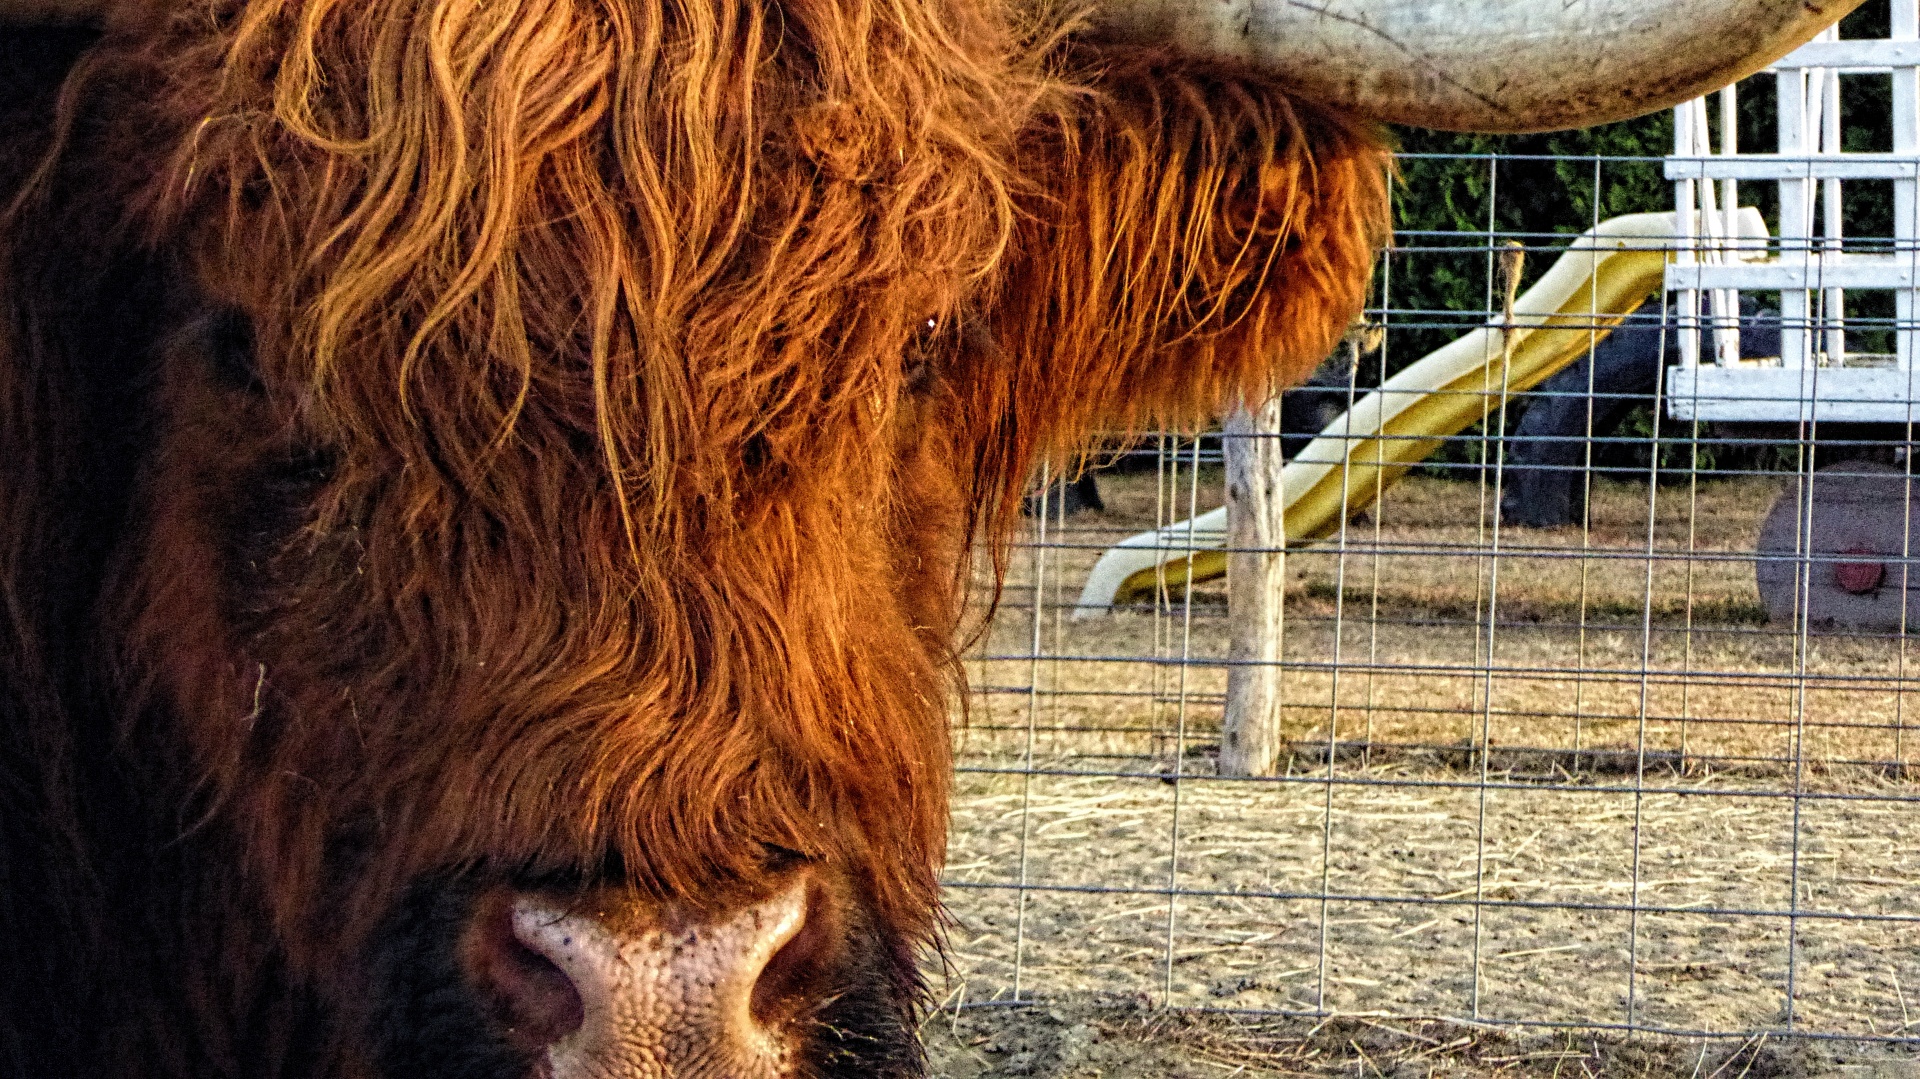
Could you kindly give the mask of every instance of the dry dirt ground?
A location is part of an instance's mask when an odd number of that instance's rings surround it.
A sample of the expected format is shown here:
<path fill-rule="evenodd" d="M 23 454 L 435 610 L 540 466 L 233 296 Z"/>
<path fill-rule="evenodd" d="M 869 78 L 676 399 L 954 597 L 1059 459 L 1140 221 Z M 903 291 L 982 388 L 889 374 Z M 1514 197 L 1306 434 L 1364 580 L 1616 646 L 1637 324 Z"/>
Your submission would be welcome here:
<path fill-rule="evenodd" d="M 1756 477 L 1675 490 L 1602 484 L 1588 529 L 1504 532 L 1498 560 L 1487 553 L 1489 499 L 1473 485 L 1411 478 L 1350 532 L 1348 547 L 1289 555 L 1284 775 L 1256 782 L 1215 775 L 1228 623 L 1217 581 L 1163 608 L 1076 622 L 1064 616 L 1087 566 L 1114 539 L 1219 497 L 1203 472 L 1198 498 L 1139 476 L 1107 483 L 1108 512 L 1071 520 L 1050 548 L 1016 551 L 1005 603 L 969 662 L 976 695 L 955 742 L 960 767 L 947 883 L 953 920 L 944 1017 L 928 1027 L 941 1075 L 1449 1075 L 1916 1076 L 1914 1059 L 1860 1042 L 1746 1041 L 1746 1031 L 1786 1029 L 1872 1038 L 1920 1037 L 1920 786 L 1915 787 L 1914 668 L 1904 639 L 1828 636 L 1799 641 L 1766 625 L 1745 554 L 1780 483 Z M 1504 1023 L 1627 1025 L 1728 1035 L 1718 1042 L 1629 1040 Z M 1017 992 L 1039 1008 L 1003 1007 Z"/>

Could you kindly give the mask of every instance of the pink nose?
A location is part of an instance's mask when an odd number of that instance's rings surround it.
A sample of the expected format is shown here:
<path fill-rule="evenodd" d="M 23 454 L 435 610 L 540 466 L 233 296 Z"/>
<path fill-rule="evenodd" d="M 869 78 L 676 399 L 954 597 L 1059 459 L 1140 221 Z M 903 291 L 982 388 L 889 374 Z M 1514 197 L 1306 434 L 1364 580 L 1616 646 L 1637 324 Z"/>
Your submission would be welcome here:
<path fill-rule="evenodd" d="M 798 1010 L 793 1000 L 824 947 L 824 922 L 802 879 L 773 896 L 703 921 L 661 916 L 657 909 L 620 895 L 581 905 L 524 895 L 482 904 L 467 944 L 468 967 L 511 1040 L 545 1057 L 551 1079 L 781 1079 L 794 1071 L 790 1021 Z"/>

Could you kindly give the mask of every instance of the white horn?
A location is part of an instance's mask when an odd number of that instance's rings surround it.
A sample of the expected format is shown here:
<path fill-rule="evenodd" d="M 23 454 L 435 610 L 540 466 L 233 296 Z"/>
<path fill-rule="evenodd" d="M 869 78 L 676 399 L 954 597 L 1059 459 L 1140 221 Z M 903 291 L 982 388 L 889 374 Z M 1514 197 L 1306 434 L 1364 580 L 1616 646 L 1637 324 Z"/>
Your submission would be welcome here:
<path fill-rule="evenodd" d="M 1864 0 L 1100 0 L 1092 19 L 1101 36 L 1130 42 L 1167 44 L 1187 54 L 1240 61 L 1290 82 L 1300 95 L 1380 120 L 1441 129 L 1511 133 L 1579 127 L 1641 115 L 1731 83 L 1768 65 L 1853 10 Z"/>
<path fill-rule="evenodd" d="M 0 0 L 0 27 L 39 26 L 85 26 L 98 24 L 106 6 L 105 0 Z"/>

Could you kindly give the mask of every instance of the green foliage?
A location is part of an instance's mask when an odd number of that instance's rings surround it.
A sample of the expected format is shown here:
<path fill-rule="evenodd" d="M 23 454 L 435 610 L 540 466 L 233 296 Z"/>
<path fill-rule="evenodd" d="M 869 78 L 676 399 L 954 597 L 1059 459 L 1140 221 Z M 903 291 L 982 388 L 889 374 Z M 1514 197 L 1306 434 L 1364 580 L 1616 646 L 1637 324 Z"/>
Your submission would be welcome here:
<path fill-rule="evenodd" d="M 1383 264 L 1380 281 L 1395 329 L 1389 351 L 1368 363 L 1373 383 L 1453 339 L 1503 303 L 1490 287 L 1499 245 L 1517 239 L 1526 249 L 1522 288 L 1548 268 L 1570 236 L 1620 214 L 1669 210 L 1674 198 L 1661 161 L 1673 144 L 1671 112 L 1662 112 L 1635 120 L 1577 131 L 1521 136 L 1488 136 L 1406 129 L 1400 131 L 1402 184 L 1397 197 L 1397 249 Z M 1481 440 L 1470 435 L 1445 442 L 1429 464 L 1453 475 L 1455 465 L 1479 463 L 1486 450 Z M 1519 419 L 1520 408 L 1508 409 L 1508 428 Z"/>
<path fill-rule="evenodd" d="M 1461 312 L 1471 325 L 1500 303 L 1488 288 L 1496 244 L 1512 237 L 1529 249 L 1522 287 L 1550 265 L 1565 235 L 1581 233 L 1598 221 L 1623 214 L 1671 209 L 1672 187 L 1664 178 L 1662 158 L 1672 147 L 1672 114 L 1663 112 L 1636 120 L 1578 131 L 1519 136 L 1494 136 L 1400 129 L 1402 183 L 1395 208 L 1400 247 L 1381 270 L 1388 307 L 1411 312 Z M 1416 315 L 1394 344 L 1400 363 L 1410 362 L 1453 337 L 1463 328 L 1441 315 Z"/>

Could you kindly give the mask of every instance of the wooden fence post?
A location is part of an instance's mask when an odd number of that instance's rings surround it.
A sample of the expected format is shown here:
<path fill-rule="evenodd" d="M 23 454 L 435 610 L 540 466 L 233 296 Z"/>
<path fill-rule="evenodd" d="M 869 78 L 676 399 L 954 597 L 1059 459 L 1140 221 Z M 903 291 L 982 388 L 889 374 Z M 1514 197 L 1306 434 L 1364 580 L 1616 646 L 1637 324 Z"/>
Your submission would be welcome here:
<path fill-rule="evenodd" d="M 1230 660 L 1219 767 L 1222 775 L 1259 776 L 1274 774 L 1281 754 L 1282 682 L 1280 668 L 1285 583 L 1283 461 L 1280 439 L 1280 400 L 1278 395 L 1254 412 L 1241 406 L 1225 421 L 1223 442 L 1226 478 L 1229 616 L 1231 627 Z"/>

